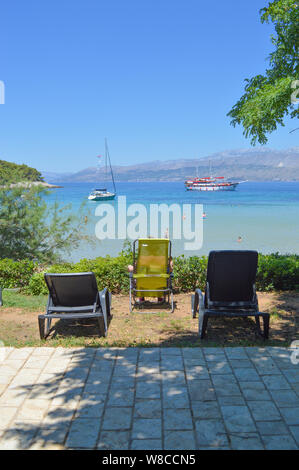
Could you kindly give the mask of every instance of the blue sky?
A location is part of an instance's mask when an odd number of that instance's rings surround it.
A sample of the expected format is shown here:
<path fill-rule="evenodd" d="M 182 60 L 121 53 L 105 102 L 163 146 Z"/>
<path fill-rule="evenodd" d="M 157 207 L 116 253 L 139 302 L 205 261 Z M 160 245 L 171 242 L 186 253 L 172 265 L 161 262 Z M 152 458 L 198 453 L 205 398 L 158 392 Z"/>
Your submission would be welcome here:
<path fill-rule="evenodd" d="M 243 79 L 264 72 L 267 65 L 266 58 L 273 47 L 270 42 L 271 26 L 260 24 L 258 11 L 268 3 L 264 0 L 216 0 L 209 2 L 198 0 L 47 0 L 12 0 L 1 4 L 0 29 L 0 78 L 5 84 L 5 104 L 0 106 L 0 158 L 33 166 L 41 170 L 54 171 L 76 171 L 96 163 L 95 156 L 103 152 L 105 135 L 108 139 L 113 164 L 128 164 L 160 159 L 195 158 L 226 149 L 250 147 L 250 143 L 242 135 L 242 129 L 231 127 L 226 114 L 243 92 Z M 298 145 L 298 133 L 289 134 L 289 130 L 295 127 L 292 122 L 286 121 L 286 126 L 270 136 L 268 146 L 277 149 Z"/>

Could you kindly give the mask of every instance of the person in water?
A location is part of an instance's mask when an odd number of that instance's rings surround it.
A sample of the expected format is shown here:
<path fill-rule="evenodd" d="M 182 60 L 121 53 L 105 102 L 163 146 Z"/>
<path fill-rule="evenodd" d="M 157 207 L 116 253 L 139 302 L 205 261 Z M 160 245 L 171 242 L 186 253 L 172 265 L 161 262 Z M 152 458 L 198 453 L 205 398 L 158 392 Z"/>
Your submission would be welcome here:
<path fill-rule="evenodd" d="M 240 235 L 237 240 L 238 243 L 241 243 L 242 242 L 242 238 Z"/>

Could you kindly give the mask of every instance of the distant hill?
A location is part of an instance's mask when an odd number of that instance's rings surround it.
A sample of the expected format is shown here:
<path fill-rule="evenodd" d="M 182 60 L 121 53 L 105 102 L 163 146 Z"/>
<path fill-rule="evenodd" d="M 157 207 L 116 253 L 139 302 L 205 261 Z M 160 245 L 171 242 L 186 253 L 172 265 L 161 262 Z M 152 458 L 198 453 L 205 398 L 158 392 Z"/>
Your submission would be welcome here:
<path fill-rule="evenodd" d="M 24 164 L 19 165 L 11 162 L 3 161 L 5 160 L 0 160 L 0 185 L 4 185 L 9 183 L 32 182 L 43 182 L 43 176 L 39 171 Z"/>
<path fill-rule="evenodd" d="M 113 166 L 116 181 L 182 181 L 197 174 L 200 176 L 210 176 L 210 162 L 213 174 L 236 180 L 265 181 L 299 181 L 299 147 L 295 147 L 288 149 L 279 151 L 266 148 L 261 148 L 230 150 L 220 152 L 198 159 L 183 159 L 163 161 L 158 160 L 129 166 Z M 52 173 L 43 172 L 43 175 L 48 181 L 57 183 L 62 182 L 93 182 L 101 180 L 101 175 L 95 167 L 89 167 L 73 174 L 67 173 Z"/>

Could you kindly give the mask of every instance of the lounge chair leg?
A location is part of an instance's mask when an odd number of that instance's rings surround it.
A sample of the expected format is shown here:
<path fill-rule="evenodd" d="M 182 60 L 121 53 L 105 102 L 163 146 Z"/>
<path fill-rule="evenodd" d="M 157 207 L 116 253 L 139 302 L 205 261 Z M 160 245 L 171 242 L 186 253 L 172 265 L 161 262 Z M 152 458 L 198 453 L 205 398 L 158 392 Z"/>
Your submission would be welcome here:
<path fill-rule="evenodd" d="M 45 321 L 47 322 L 46 324 L 46 328 L 45 337 L 47 337 L 50 331 L 52 320 L 53 319 L 49 318 Z"/>
<path fill-rule="evenodd" d="M 174 303 L 173 292 L 171 292 L 171 313 L 175 312 L 174 311 Z"/>
<path fill-rule="evenodd" d="M 206 336 L 205 335 L 207 329 L 208 321 L 208 317 L 202 309 L 200 312 L 199 310 L 199 334 L 201 339 L 202 339 Z"/>
<path fill-rule="evenodd" d="M 270 315 L 268 314 L 264 314 L 263 316 L 264 332 L 264 339 L 268 339 L 269 337 L 269 329 Z"/>
<path fill-rule="evenodd" d="M 38 317 L 39 330 L 40 334 L 40 339 L 45 339 L 45 319 L 43 318 Z"/>
<path fill-rule="evenodd" d="M 195 318 L 196 318 L 196 314 L 198 306 L 198 296 L 195 294 L 194 293 L 191 297 L 191 307 L 192 317 Z"/>
<path fill-rule="evenodd" d="M 103 317 L 98 318 L 97 320 L 99 328 L 100 336 L 107 337 L 107 327 L 104 315 Z"/>
<path fill-rule="evenodd" d="M 260 318 L 259 316 L 255 316 L 255 320 L 259 334 L 262 335 L 261 327 L 260 322 Z"/>

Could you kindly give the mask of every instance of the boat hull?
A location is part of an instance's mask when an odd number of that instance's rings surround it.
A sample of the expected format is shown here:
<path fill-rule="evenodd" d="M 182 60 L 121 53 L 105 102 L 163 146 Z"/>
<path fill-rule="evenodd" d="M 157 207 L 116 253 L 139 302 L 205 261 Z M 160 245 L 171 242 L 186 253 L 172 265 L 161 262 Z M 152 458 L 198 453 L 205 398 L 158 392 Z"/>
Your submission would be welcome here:
<path fill-rule="evenodd" d="M 198 186 L 187 187 L 186 189 L 189 191 L 202 191 L 206 192 L 225 191 L 234 191 L 236 188 L 238 184 L 239 183 L 235 183 L 228 186 L 202 186 L 198 185 Z"/>
<path fill-rule="evenodd" d="M 94 201 L 101 201 L 114 200 L 116 195 L 115 194 L 112 194 L 108 195 L 96 196 L 90 195 L 88 198 L 89 200 Z"/>

